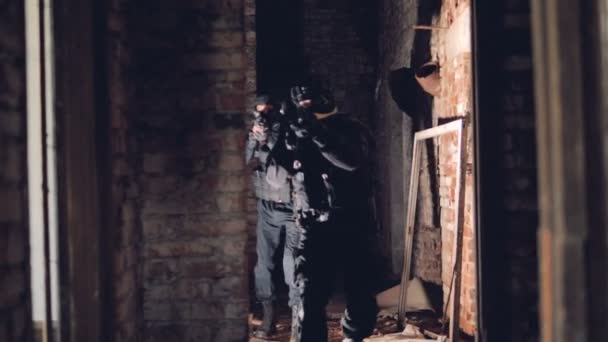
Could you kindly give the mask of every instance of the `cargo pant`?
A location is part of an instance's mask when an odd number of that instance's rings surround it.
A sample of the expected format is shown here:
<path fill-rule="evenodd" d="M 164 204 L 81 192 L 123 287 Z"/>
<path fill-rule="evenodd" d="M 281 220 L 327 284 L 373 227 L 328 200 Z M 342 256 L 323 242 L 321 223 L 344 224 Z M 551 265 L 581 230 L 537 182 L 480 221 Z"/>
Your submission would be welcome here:
<path fill-rule="evenodd" d="M 300 243 L 296 252 L 296 284 L 301 300 L 297 307 L 292 340 L 299 342 L 327 342 L 327 329 L 325 309 L 331 295 L 334 278 L 340 272 L 343 276 L 344 289 L 347 303 L 341 323 L 344 336 L 358 341 L 372 334 L 375 324 L 378 310 L 375 299 L 375 286 L 379 273 L 377 260 L 373 250 L 376 236 L 375 231 L 369 224 L 370 217 L 365 210 L 332 210 L 328 220 L 323 222 L 314 219 L 300 220 L 297 226 L 300 232 Z"/>
<path fill-rule="evenodd" d="M 285 239 L 283 254 L 283 265 L 284 279 L 289 288 L 289 305 L 294 306 L 298 299 L 294 282 L 294 250 L 298 242 L 298 237 L 294 222 L 294 217 L 291 205 L 289 204 L 263 200 L 258 200 L 257 207 L 258 216 L 257 227 L 257 242 L 256 246 L 257 254 L 257 262 L 254 271 L 256 294 L 258 301 L 272 301 L 276 299 L 275 287 L 272 280 L 272 275 L 275 269 L 275 254 L 281 246 L 281 237 L 284 233 Z"/>

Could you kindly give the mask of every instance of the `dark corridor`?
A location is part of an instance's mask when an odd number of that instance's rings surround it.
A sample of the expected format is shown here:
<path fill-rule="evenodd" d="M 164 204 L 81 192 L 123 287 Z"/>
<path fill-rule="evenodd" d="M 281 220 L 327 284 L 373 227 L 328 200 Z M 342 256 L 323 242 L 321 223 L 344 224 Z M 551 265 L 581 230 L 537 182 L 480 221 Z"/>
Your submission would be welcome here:
<path fill-rule="evenodd" d="M 257 87 L 258 93 L 270 93 L 277 96 L 285 96 L 288 88 L 306 75 L 308 71 L 308 67 L 304 52 L 302 35 L 303 31 L 302 0 L 288 1 L 257 0 L 256 5 L 256 36 L 257 42 L 256 55 Z"/>

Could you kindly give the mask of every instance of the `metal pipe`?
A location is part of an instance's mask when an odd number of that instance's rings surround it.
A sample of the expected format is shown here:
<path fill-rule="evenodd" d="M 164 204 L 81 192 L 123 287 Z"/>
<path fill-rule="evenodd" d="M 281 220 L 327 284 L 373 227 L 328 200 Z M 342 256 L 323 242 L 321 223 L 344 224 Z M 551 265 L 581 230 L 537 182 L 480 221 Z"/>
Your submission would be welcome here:
<path fill-rule="evenodd" d="M 45 4 L 46 0 L 39 0 L 39 41 L 40 47 L 39 51 L 40 65 L 40 104 L 41 126 L 42 178 L 42 192 L 43 218 L 44 264 L 43 268 L 45 283 L 46 321 L 45 328 L 47 342 L 54 342 L 52 307 L 52 288 L 50 272 L 50 235 L 49 230 L 50 226 L 49 219 L 49 197 L 48 174 L 47 135 L 47 105 L 46 101 L 47 89 L 46 65 L 45 60 L 46 52 L 45 21 Z"/>

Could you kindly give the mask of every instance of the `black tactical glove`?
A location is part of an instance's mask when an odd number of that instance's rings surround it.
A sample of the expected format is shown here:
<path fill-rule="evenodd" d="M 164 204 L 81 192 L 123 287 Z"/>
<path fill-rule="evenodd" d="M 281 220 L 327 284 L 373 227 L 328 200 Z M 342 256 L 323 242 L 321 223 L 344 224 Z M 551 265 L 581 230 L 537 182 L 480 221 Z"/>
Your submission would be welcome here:
<path fill-rule="evenodd" d="M 298 138 L 303 138 L 310 137 L 312 140 L 318 147 L 323 148 L 327 145 L 329 138 L 329 133 L 325 125 L 312 114 L 311 115 L 307 115 L 302 118 L 296 123 L 292 123 L 290 126 L 291 129 Z"/>
<path fill-rule="evenodd" d="M 300 109 L 297 117 L 290 125 L 291 130 L 293 131 L 298 138 L 305 138 L 310 136 L 314 136 L 320 126 L 318 121 L 312 112 L 308 110 Z"/>
<path fill-rule="evenodd" d="M 260 95 L 256 97 L 255 106 L 253 110 L 254 124 L 249 134 L 251 139 L 261 142 L 265 142 L 268 138 L 269 124 L 269 117 L 272 112 L 278 110 L 278 104 L 275 99 L 268 95 Z M 264 111 L 258 111 L 258 106 L 262 106 L 272 106 Z"/>
<path fill-rule="evenodd" d="M 319 146 L 324 145 L 325 138 L 323 126 L 315 116 L 314 113 L 329 113 L 335 110 L 336 106 L 332 94 L 318 83 L 310 83 L 310 84 L 295 86 L 290 89 L 291 100 L 298 110 L 298 115 L 296 120 L 290 126 L 297 136 L 301 138 L 310 136 Z"/>

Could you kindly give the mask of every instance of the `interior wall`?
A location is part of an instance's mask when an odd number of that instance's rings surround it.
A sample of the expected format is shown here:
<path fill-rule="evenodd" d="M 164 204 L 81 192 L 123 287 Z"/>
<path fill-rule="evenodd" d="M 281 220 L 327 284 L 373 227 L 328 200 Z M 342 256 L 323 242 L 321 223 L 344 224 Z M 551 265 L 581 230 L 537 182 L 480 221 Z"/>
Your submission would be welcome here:
<path fill-rule="evenodd" d="M 0 61 L 0 166 L 0 224 L 0 341 L 26 341 L 31 339 L 31 313 L 30 280 L 27 189 L 26 142 L 25 61 L 25 44 L 24 1 L 4 1 L 0 7 L 0 50 L 2 54 Z"/>
<path fill-rule="evenodd" d="M 272 93 L 283 98 L 287 96 L 289 88 L 305 77 L 308 71 L 304 55 L 303 37 L 304 19 L 302 14 L 303 0 L 284 2 L 279 2 L 271 0 L 256 0 L 256 47 L 257 55 L 256 62 L 258 73 L 257 81 L 258 91 L 262 93 Z"/>
<path fill-rule="evenodd" d="M 470 335 L 475 335 L 476 325 L 476 286 L 476 247 L 473 204 L 474 184 L 472 172 L 473 168 L 473 151 L 472 110 L 473 106 L 471 34 L 471 8 L 470 1 L 443 1 L 439 15 L 433 19 L 433 26 L 443 28 L 432 31 L 431 46 L 431 59 L 439 63 L 441 79 L 441 94 L 433 99 L 433 122 L 441 123 L 456 117 L 466 118 L 467 139 L 465 145 L 467 152 L 465 186 L 464 216 L 461 279 L 460 308 L 460 323 L 462 330 Z M 456 158 L 457 138 L 454 133 L 438 139 L 438 184 L 440 219 L 442 246 L 442 270 L 441 274 L 444 297 L 445 301 L 449 292 L 453 270 L 452 264 L 453 256 L 454 229 L 456 221 L 456 213 L 454 205 L 456 185 Z"/>
<path fill-rule="evenodd" d="M 142 236 L 140 220 L 138 214 L 140 209 L 139 202 L 140 189 L 135 178 L 137 165 L 137 142 L 134 136 L 132 117 L 134 113 L 133 102 L 134 89 L 129 73 L 132 66 L 132 56 L 129 37 L 128 0 L 119 0 L 110 2 L 106 8 L 107 14 L 103 28 L 107 38 L 105 50 L 106 76 L 109 123 L 109 168 L 111 189 L 109 209 L 108 246 L 112 260 L 111 269 L 110 295 L 112 301 L 111 312 L 111 325 L 114 342 L 141 340 L 142 312 L 141 270 L 139 266 L 139 256 Z"/>
<path fill-rule="evenodd" d="M 437 167 L 440 162 L 437 145 L 437 139 L 425 141 L 421 148 L 421 166 L 419 170 L 419 178 L 415 224 L 415 233 L 413 239 L 413 248 L 412 271 L 413 275 L 423 280 L 426 286 L 427 292 L 432 300 L 437 311 L 441 311 L 443 307 L 444 297 L 447 292 L 443 291 L 443 282 L 442 277 L 445 245 L 441 237 L 443 229 L 440 218 L 440 180 Z M 431 44 L 432 30 L 418 30 L 409 25 L 408 29 L 415 32 L 412 50 L 411 71 L 408 75 L 408 80 L 415 85 L 408 88 L 408 95 L 413 98 L 414 104 L 410 104 L 412 120 L 413 132 L 437 126 L 437 121 L 433 119 L 433 104 L 436 98 L 427 93 L 415 80 L 414 73 L 424 64 L 431 60 Z M 440 13 L 441 1 L 430 1 L 418 2 L 416 25 L 432 25 L 433 21 Z M 404 151 L 407 155 L 411 162 L 411 152 Z M 409 136 L 404 136 L 404 141 L 411 138 Z"/>
<path fill-rule="evenodd" d="M 470 6 L 469 2 L 431 1 L 420 3 L 416 1 L 385 1 L 380 12 L 381 17 L 380 54 L 376 108 L 378 118 L 377 135 L 380 142 L 379 151 L 391 151 L 384 156 L 380 156 L 381 191 L 378 196 L 384 224 L 389 226 L 391 235 L 386 239 L 392 250 L 393 272 L 400 275 L 402 269 L 405 213 L 404 192 L 408 193 L 413 133 L 418 130 L 434 126 L 456 116 L 472 116 L 472 90 Z M 439 144 L 429 140 L 423 146 L 417 202 L 412 273 L 424 281 L 432 297 L 443 292 L 443 302 L 447 299 L 452 272 L 452 234 L 455 221 L 454 200 L 455 178 L 454 157 L 455 137 L 438 139 Z M 471 335 L 475 334 L 476 279 L 475 274 L 475 241 L 473 233 L 472 140 L 471 122 L 469 120 L 467 147 L 469 153 L 465 204 L 465 233 L 463 263 L 463 287 L 461 297 L 461 328 Z M 431 60 L 437 60 L 441 65 L 441 95 L 434 97 L 423 91 L 413 78 L 414 69 Z M 439 27 L 435 30 L 414 30 L 412 26 L 417 24 Z M 441 294 L 434 304 L 441 309 Z"/>
<path fill-rule="evenodd" d="M 378 11 L 379 18 L 378 53 L 377 69 L 374 99 L 374 131 L 377 147 L 377 201 L 378 220 L 384 232 L 386 250 L 390 251 L 392 270 L 395 275 L 400 275 L 403 267 L 405 210 L 408 204 L 404 202 L 404 191 L 408 192 L 413 141 L 414 123 L 412 117 L 416 113 L 405 113 L 392 98 L 390 87 L 391 71 L 411 66 L 411 56 L 415 32 L 407 28 L 416 23 L 417 17 L 417 0 L 385 0 L 380 3 Z M 412 94 L 403 93 L 406 100 L 414 102 Z"/>
<path fill-rule="evenodd" d="M 378 141 L 379 172 L 378 179 L 380 183 L 377 202 L 381 211 L 381 221 L 385 229 L 387 251 L 391 251 L 392 268 L 394 275 L 400 275 L 403 267 L 405 220 L 405 212 L 409 184 L 414 132 L 421 129 L 432 127 L 432 97 L 421 89 L 414 79 L 414 70 L 430 59 L 430 32 L 413 30 L 415 24 L 430 25 L 432 17 L 437 11 L 438 3 L 433 1 L 420 4 L 416 1 L 385 1 L 380 11 L 381 33 L 379 43 L 380 55 L 376 93 L 375 112 L 377 116 L 376 134 Z M 413 247 L 412 274 L 424 281 L 437 309 L 441 309 L 441 262 L 442 244 L 438 209 L 438 194 L 436 169 L 436 153 L 432 140 L 423 145 L 419 183 Z"/>
<path fill-rule="evenodd" d="M 216 2 L 177 2 L 165 0 L 130 1 L 128 9 L 129 44 L 132 50 L 131 65 L 127 72 L 134 91 L 129 100 L 131 116 L 129 145 L 132 141 L 137 147 L 136 173 L 139 211 L 135 212 L 143 227 L 140 256 L 143 315 L 143 341 L 240 341 L 247 335 L 248 292 L 246 247 L 247 235 L 246 208 L 248 179 L 244 168 L 243 155 L 247 102 L 255 88 L 255 71 L 251 71 L 251 49 L 246 43 L 254 38 L 254 5 L 251 1 L 231 0 Z"/>
<path fill-rule="evenodd" d="M 334 95 L 339 109 L 352 115 L 368 125 L 373 125 L 372 113 L 373 109 L 373 98 L 377 52 L 377 5 L 375 1 L 365 0 L 350 1 L 342 0 L 319 1 L 315 0 L 303 0 L 303 45 L 307 63 L 311 72 L 322 77 L 329 85 Z"/>

